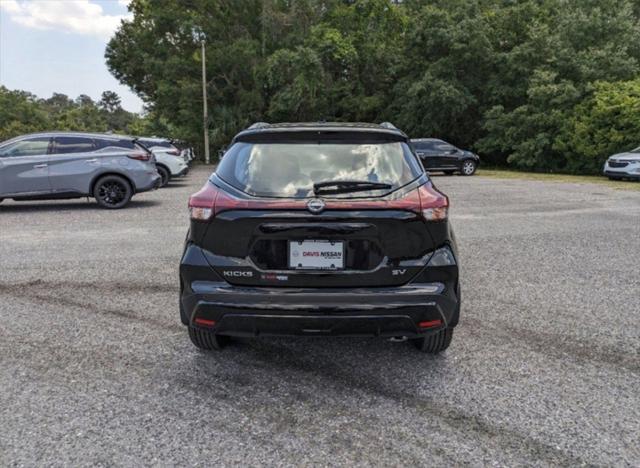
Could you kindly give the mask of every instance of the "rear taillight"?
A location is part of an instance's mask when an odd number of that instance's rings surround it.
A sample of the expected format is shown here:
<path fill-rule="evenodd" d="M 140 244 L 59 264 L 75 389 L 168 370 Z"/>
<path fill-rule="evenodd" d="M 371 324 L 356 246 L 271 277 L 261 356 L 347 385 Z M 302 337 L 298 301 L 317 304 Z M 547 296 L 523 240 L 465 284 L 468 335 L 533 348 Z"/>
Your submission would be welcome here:
<path fill-rule="evenodd" d="M 325 210 L 396 210 L 411 211 L 420 215 L 427 221 L 442 221 L 447 219 L 449 202 L 447 197 L 427 183 L 417 189 L 413 190 L 401 197 L 387 199 L 347 200 L 325 199 Z M 226 211 L 239 209 L 272 210 L 302 210 L 307 211 L 307 199 L 239 199 L 218 188 L 210 182 L 207 182 L 200 191 L 190 197 L 189 206 L 192 220 L 207 221 L 217 214 Z"/>
<path fill-rule="evenodd" d="M 175 156 L 180 156 L 180 151 L 178 150 L 168 150 L 167 153 L 168 154 Z"/>
<path fill-rule="evenodd" d="M 426 184 L 419 187 L 418 191 L 420 199 L 420 212 L 426 221 L 443 221 L 447 219 L 449 203 L 448 197 L 437 190 L 430 184 Z"/>
<path fill-rule="evenodd" d="M 142 161 L 148 161 L 152 158 L 150 154 L 145 152 L 139 151 L 140 152 L 136 152 L 128 154 L 127 157 L 131 159 Z"/>
<path fill-rule="evenodd" d="M 216 199 L 220 190 L 210 182 L 208 180 L 201 189 L 201 190 L 192 195 L 189 200 L 189 207 L 191 219 L 199 221 L 208 221 L 215 213 L 215 207 Z"/>

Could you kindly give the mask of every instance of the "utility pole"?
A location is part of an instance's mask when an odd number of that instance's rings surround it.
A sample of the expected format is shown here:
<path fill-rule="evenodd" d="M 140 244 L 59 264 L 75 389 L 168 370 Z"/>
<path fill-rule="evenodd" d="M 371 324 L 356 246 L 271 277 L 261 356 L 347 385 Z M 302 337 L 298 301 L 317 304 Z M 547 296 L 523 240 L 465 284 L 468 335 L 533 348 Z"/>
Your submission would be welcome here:
<path fill-rule="evenodd" d="M 208 127 L 208 108 L 207 104 L 206 81 L 206 69 L 205 46 L 205 42 L 203 39 L 201 42 L 202 72 L 202 82 L 203 104 L 203 120 L 204 140 L 205 160 L 206 164 L 210 164 L 210 159 Z"/>

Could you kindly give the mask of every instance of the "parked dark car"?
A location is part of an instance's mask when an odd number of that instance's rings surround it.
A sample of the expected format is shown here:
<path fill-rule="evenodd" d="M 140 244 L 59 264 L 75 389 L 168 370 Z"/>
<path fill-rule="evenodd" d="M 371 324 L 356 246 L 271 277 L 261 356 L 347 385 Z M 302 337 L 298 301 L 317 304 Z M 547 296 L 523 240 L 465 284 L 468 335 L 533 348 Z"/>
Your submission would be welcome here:
<path fill-rule="evenodd" d="M 88 133 L 64 132 L 51 132 L 25 135 L 0 143 L 0 202 L 4 198 L 11 198 L 18 201 L 94 197 L 102 208 L 116 209 L 126 206 L 134 194 L 158 188 L 161 180 L 155 166 L 154 156 L 131 137 Z"/>
<path fill-rule="evenodd" d="M 313 123 L 309 124 L 257 124 L 236 135 L 214 174 L 189 201 L 191 221 L 180 266 L 180 316 L 195 346 L 204 349 L 220 349 L 233 337 L 256 337 L 267 335 L 347 336 L 372 336 L 412 340 L 422 352 L 437 353 L 449 347 L 460 312 L 460 290 L 455 238 L 448 217 L 449 199 L 435 188 L 412 150 L 406 135 L 391 125 Z"/>
<path fill-rule="evenodd" d="M 433 138 L 426 138 L 422 139 L 412 139 L 411 142 L 416 152 L 422 161 L 426 170 L 430 172 L 441 171 L 447 174 L 452 174 L 459 171 L 462 175 L 469 176 L 473 175 L 480 163 L 480 159 L 478 155 L 469 151 L 462 150 L 442 140 Z"/>

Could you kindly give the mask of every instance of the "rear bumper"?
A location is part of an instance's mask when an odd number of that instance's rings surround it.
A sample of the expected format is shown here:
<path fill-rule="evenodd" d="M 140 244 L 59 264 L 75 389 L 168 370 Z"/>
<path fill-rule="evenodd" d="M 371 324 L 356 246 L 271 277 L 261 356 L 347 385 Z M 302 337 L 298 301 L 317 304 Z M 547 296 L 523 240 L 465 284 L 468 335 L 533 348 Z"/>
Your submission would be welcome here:
<path fill-rule="evenodd" d="M 254 337 L 263 335 L 360 336 L 397 336 L 418 337 L 457 324 L 460 310 L 460 292 L 458 282 L 457 267 L 426 267 L 409 283 L 400 286 L 378 287 L 316 287 L 244 286 L 227 282 L 210 266 L 200 248 L 187 243 L 180 267 L 180 311 L 183 324 L 207 329 L 221 335 Z"/>
<path fill-rule="evenodd" d="M 367 337 L 388 337 L 405 336 L 411 338 L 423 336 L 443 328 L 444 325 L 432 326 L 427 330 L 420 330 L 409 315 L 349 315 L 340 317 L 295 315 L 296 316 L 233 313 L 225 315 L 217 325 L 213 327 L 216 334 L 241 337 L 276 336 L 320 336 Z"/>
<path fill-rule="evenodd" d="M 175 176 L 175 177 L 179 177 L 186 176 L 189 172 L 190 168 L 187 166 L 180 170 Z"/>
<path fill-rule="evenodd" d="M 161 183 L 161 178 L 159 174 L 156 174 L 150 178 L 146 183 L 140 186 L 136 186 L 136 193 L 139 193 L 157 189 L 160 187 Z"/>
<path fill-rule="evenodd" d="M 459 300 L 455 291 L 447 291 L 443 283 L 413 284 L 390 288 L 351 288 L 347 289 L 297 288 L 255 288 L 232 286 L 225 282 L 196 281 L 190 284 L 189 291 L 183 290 L 181 301 L 184 323 L 195 327 L 202 326 L 197 322 L 214 323 L 203 327 L 222 335 L 243 336 L 319 335 L 324 336 L 400 336 L 417 337 L 454 324 L 459 307 Z M 420 322 L 429 322 L 428 326 L 419 327 Z"/>

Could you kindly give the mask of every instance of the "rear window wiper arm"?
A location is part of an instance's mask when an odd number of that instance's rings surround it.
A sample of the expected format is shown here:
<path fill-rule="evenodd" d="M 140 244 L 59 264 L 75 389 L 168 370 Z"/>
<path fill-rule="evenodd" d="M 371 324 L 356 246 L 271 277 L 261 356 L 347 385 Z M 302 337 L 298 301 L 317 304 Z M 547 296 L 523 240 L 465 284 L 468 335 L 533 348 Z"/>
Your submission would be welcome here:
<path fill-rule="evenodd" d="M 340 181 L 330 181 L 315 183 L 313 186 L 315 195 L 319 193 L 334 194 L 381 189 L 388 189 L 392 188 L 392 185 L 385 183 L 362 181 L 338 180 Z"/>

